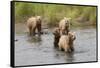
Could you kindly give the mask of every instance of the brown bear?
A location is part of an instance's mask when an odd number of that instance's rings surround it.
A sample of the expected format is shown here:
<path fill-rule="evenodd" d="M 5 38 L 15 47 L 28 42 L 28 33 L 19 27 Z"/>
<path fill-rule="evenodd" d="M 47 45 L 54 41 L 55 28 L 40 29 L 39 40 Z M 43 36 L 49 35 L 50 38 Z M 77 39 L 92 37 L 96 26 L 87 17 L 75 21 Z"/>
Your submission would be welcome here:
<path fill-rule="evenodd" d="M 59 23 L 60 32 L 61 36 L 63 34 L 68 34 L 68 33 L 70 30 L 70 19 L 72 18 L 68 18 L 64 17 Z"/>
<path fill-rule="evenodd" d="M 60 39 L 59 40 L 58 47 L 59 45 L 59 50 L 64 50 L 66 52 L 70 52 L 74 51 L 73 42 L 76 38 L 75 36 L 75 32 L 68 32 L 68 35 L 61 35 Z"/>
<path fill-rule="evenodd" d="M 57 26 L 56 29 L 55 27 L 53 32 L 54 38 L 54 46 L 57 47 L 58 47 L 58 44 L 60 36 L 60 30 Z"/>
<path fill-rule="evenodd" d="M 69 43 L 71 51 L 74 51 L 73 43 L 76 38 L 75 33 L 76 32 L 68 32 L 69 39 Z"/>
<path fill-rule="evenodd" d="M 36 33 L 35 34 L 36 28 L 39 35 L 41 34 L 41 27 L 42 21 L 41 16 L 35 16 L 37 17 L 32 17 L 27 20 L 27 25 L 29 32 L 30 35 L 35 35 Z"/>

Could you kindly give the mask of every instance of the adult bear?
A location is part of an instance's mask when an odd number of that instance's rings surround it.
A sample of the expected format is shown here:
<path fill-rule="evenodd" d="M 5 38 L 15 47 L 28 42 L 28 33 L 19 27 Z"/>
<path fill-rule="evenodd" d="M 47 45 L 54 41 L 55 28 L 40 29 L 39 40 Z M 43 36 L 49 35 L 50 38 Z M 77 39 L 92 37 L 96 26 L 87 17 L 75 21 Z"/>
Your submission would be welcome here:
<path fill-rule="evenodd" d="M 60 30 L 57 26 L 56 29 L 55 27 L 53 32 L 54 38 L 54 46 L 57 47 L 58 47 L 58 44 L 60 36 Z"/>
<path fill-rule="evenodd" d="M 41 16 L 35 16 L 37 17 L 32 17 L 27 20 L 27 25 L 29 32 L 30 35 L 35 35 L 36 33 L 36 28 L 39 35 L 41 34 L 41 27 L 42 21 Z"/>
<path fill-rule="evenodd" d="M 61 35 L 60 39 L 59 40 L 58 47 L 59 45 L 59 50 L 64 50 L 66 52 L 70 52 L 74 51 L 73 42 L 76 38 L 75 33 L 76 32 L 68 32 L 68 35 Z"/>
<path fill-rule="evenodd" d="M 59 23 L 60 32 L 61 36 L 63 34 L 68 34 L 68 33 L 70 30 L 70 19 L 72 18 L 68 18 L 64 17 Z"/>

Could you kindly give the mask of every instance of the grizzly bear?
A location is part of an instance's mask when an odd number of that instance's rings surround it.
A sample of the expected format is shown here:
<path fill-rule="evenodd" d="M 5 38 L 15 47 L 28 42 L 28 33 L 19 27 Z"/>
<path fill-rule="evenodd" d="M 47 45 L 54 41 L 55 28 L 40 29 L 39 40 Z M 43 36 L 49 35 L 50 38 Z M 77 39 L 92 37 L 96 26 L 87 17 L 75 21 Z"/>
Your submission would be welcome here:
<path fill-rule="evenodd" d="M 63 34 L 68 34 L 68 33 L 70 30 L 70 19 L 72 18 L 68 18 L 64 17 L 59 23 L 60 32 L 61 36 Z"/>
<path fill-rule="evenodd" d="M 54 38 L 54 46 L 57 47 L 58 47 L 58 44 L 60 36 L 60 30 L 57 26 L 56 29 L 55 27 L 53 32 Z"/>
<path fill-rule="evenodd" d="M 27 20 L 27 24 L 28 30 L 30 35 L 35 35 L 36 33 L 36 28 L 39 35 L 41 34 L 41 27 L 42 21 L 41 16 L 35 16 L 37 17 L 32 17 Z"/>
<path fill-rule="evenodd" d="M 75 36 L 75 32 L 68 32 L 68 35 L 61 35 L 60 39 L 59 40 L 58 47 L 59 45 L 59 50 L 64 50 L 66 52 L 70 52 L 74 51 L 73 42 L 76 38 Z"/>

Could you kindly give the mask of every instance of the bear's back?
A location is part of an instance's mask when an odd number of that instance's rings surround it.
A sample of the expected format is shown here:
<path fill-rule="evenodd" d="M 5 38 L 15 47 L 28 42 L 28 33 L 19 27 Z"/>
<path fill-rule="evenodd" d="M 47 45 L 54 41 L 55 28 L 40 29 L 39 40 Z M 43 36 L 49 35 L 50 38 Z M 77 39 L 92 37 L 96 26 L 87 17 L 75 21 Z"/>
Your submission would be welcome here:
<path fill-rule="evenodd" d="M 68 35 L 63 35 L 60 37 L 59 44 L 64 45 L 68 44 L 69 43 L 69 39 Z"/>
<path fill-rule="evenodd" d="M 34 25 L 35 27 L 36 23 L 36 18 L 34 17 L 32 17 L 27 20 L 27 24 L 28 26 L 31 25 L 31 26 Z"/>

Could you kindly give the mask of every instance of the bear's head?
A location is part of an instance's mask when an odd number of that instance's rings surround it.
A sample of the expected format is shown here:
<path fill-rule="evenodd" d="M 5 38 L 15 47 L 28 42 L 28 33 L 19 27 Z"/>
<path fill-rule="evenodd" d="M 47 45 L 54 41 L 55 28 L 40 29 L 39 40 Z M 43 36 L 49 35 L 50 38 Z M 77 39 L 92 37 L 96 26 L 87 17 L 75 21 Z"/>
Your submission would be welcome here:
<path fill-rule="evenodd" d="M 53 34 L 56 39 L 59 39 L 60 37 L 60 29 L 59 28 L 55 28 L 53 32 Z"/>
<path fill-rule="evenodd" d="M 75 32 L 68 32 L 68 34 L 70 41 L 74 41 L 76 39 Z"/>
<path fill-rule="evenodd" d="M 65 27 L 68 27 L 66 28 L 70 27 L 70 22 L 71 18 L 67 18 L 65 16 L 63 20 L 65 21 Z"/>
<path fill-rule="evenodd" d="M 42 17 L 40 16 L 36 16 L 36 20 L 38 24 L 41 24 L 42 20 Z"/>

